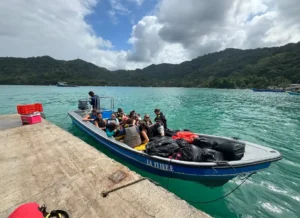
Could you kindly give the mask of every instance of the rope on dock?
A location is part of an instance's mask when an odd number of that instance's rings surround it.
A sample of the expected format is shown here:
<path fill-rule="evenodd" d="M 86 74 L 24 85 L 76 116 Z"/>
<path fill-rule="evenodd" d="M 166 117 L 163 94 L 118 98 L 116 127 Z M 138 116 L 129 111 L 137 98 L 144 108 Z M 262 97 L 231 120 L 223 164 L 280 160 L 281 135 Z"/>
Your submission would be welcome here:
<path fill-rule="evenodd" d="M 100 194 L 102 194 L 102 197 L 107 197 L 109 194 L 110 193 L 114 192 L 123 188 L 125 188 L 134 184 L 138 183 L 142 181 L 147 180 L 155 184 L 155 185 L 159 185 L 160 184 L 156 182 L 149 178 L 145 177 L 144 177 L 142 178 L 141 178 L 137 180 L 132 182 L 118 187 L 107 191 L 104 191 Z"/>

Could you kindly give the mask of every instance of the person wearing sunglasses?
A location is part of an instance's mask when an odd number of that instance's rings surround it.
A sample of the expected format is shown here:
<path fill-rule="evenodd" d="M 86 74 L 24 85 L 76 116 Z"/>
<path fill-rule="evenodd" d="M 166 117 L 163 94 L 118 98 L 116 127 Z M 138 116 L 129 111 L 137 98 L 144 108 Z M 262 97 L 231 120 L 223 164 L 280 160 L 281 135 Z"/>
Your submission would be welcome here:
<path fill-rule="evenodd" d="M 146 124 L 146 125 L 150 127 L 153 123 L 152 122 L 149 115 L 147 113 L 144 117 L 144 120 L 143 120 Z"/>
<path fill-rule="evenodd" d="M 119 125 L 119 121 L 116 117 L 115 113 L 112 113 L 111 116 L 111 118 L 107 119 L 107 124 L 114 123 L 117 125 Z"/>

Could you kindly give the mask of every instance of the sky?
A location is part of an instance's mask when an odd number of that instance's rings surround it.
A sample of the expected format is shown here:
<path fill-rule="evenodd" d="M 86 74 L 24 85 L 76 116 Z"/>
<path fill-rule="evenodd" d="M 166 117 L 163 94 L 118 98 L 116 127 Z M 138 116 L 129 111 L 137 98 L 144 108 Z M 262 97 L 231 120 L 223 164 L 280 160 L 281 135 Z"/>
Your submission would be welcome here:
<path fill-rule="evenodd" d="M 110 70 L 143 68 L 151 64 L 170 63 L 177 64 L 200 56 L 229 48 L 252 49 L 262 47 L 280 46 L 288 43 L 300 41 L 300 6 L 298 0 L 201 0 L 61 0 L 43 1 L 39 0 L 0 0 L 0 57 L 27 57 L 48 55 L 56 59 L 69 60 L 79 58 Z"/>

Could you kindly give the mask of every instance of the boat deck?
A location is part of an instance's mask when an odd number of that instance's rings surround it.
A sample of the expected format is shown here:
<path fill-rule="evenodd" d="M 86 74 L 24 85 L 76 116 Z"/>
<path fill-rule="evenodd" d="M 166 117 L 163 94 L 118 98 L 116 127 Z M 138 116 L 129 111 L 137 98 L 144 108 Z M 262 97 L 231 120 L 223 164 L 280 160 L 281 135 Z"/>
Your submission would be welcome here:
<path fill-rule="evenodd" d="M 67 211 L 72 218 L 81 217 L 167 217 L 211 217 L 196 209 L 166 190 L 146 180 L 134 184 L 111 193 L 104 199 L 100 193 L 139 180 L 141 176 L 131 171 L 126 167 L 116 162 L 76 137 L 45 120 L 38 124 L 22 126 L 18 115 L 5 115 L 0 117 L 0 146 L 1 150 L 0 159 L 1 163 L 0 174 L 1 181 L 0 190 L 0 217 L 6 217 L 21 204 L 34 201 L 41 205 L 46 204 L 48 210 L 61 209 Z M 118 178 L 124 179 L 118 182 Z"/>

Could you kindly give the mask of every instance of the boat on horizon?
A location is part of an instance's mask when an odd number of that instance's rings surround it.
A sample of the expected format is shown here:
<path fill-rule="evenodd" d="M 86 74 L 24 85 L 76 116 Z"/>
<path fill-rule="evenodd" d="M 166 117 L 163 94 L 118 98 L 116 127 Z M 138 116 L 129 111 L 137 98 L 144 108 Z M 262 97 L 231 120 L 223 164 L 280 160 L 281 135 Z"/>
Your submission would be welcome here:
<path fill-rule="evenodd" d="M 227 137 L 203 134 L 197 134 L 200 136 L 212 141 L 219 143 L 226 142 L 241 143 L 245 143 L 245 152 L 242 160 L 211 162 L 192 162 L 167 158 L 156 156 L 152 156 L 142 151 L 138 151 L 123 143 L 107 136 L 105 131 L 98 128 L 90 122 L 82 121 L 83 117 L 90 112 L 88 109 L 78 107 L 80 109 L 67 112 L 73 124 L 96 140 L 100 144 L 108 149 L 117 156 L 131 164 L 147 172 L 166 177 L 186 180 L 195 181 L 207 186 L 222 186 L 230 180 L 239 176 L 244 176 L 268 168 L 272 163 L 282 159 L 281 154 L 276 150 L 256 144 Z M 112 104 L 110 109 L 100 109 L 103 115 L 103 119 L 107 119 L 114 111 L 114 103 L 112 98 Z"/>
<path fill-rule="evenodd" d="M 300 95 L 300 92 L 297 92 L 289 91 L 288 94 L 293 95 Z"/>
<path fill-rule="evenodd" d="M 66 82 L 58 82 L 57 85 L 57 87 L 78 87 L 78 85 L 70 85 Z"/>
<path fill-rule="evenodd" d="M 253 88 L 252 90 L 255 92 L 286 92 L 282 89 L 261 89 Z"/>

